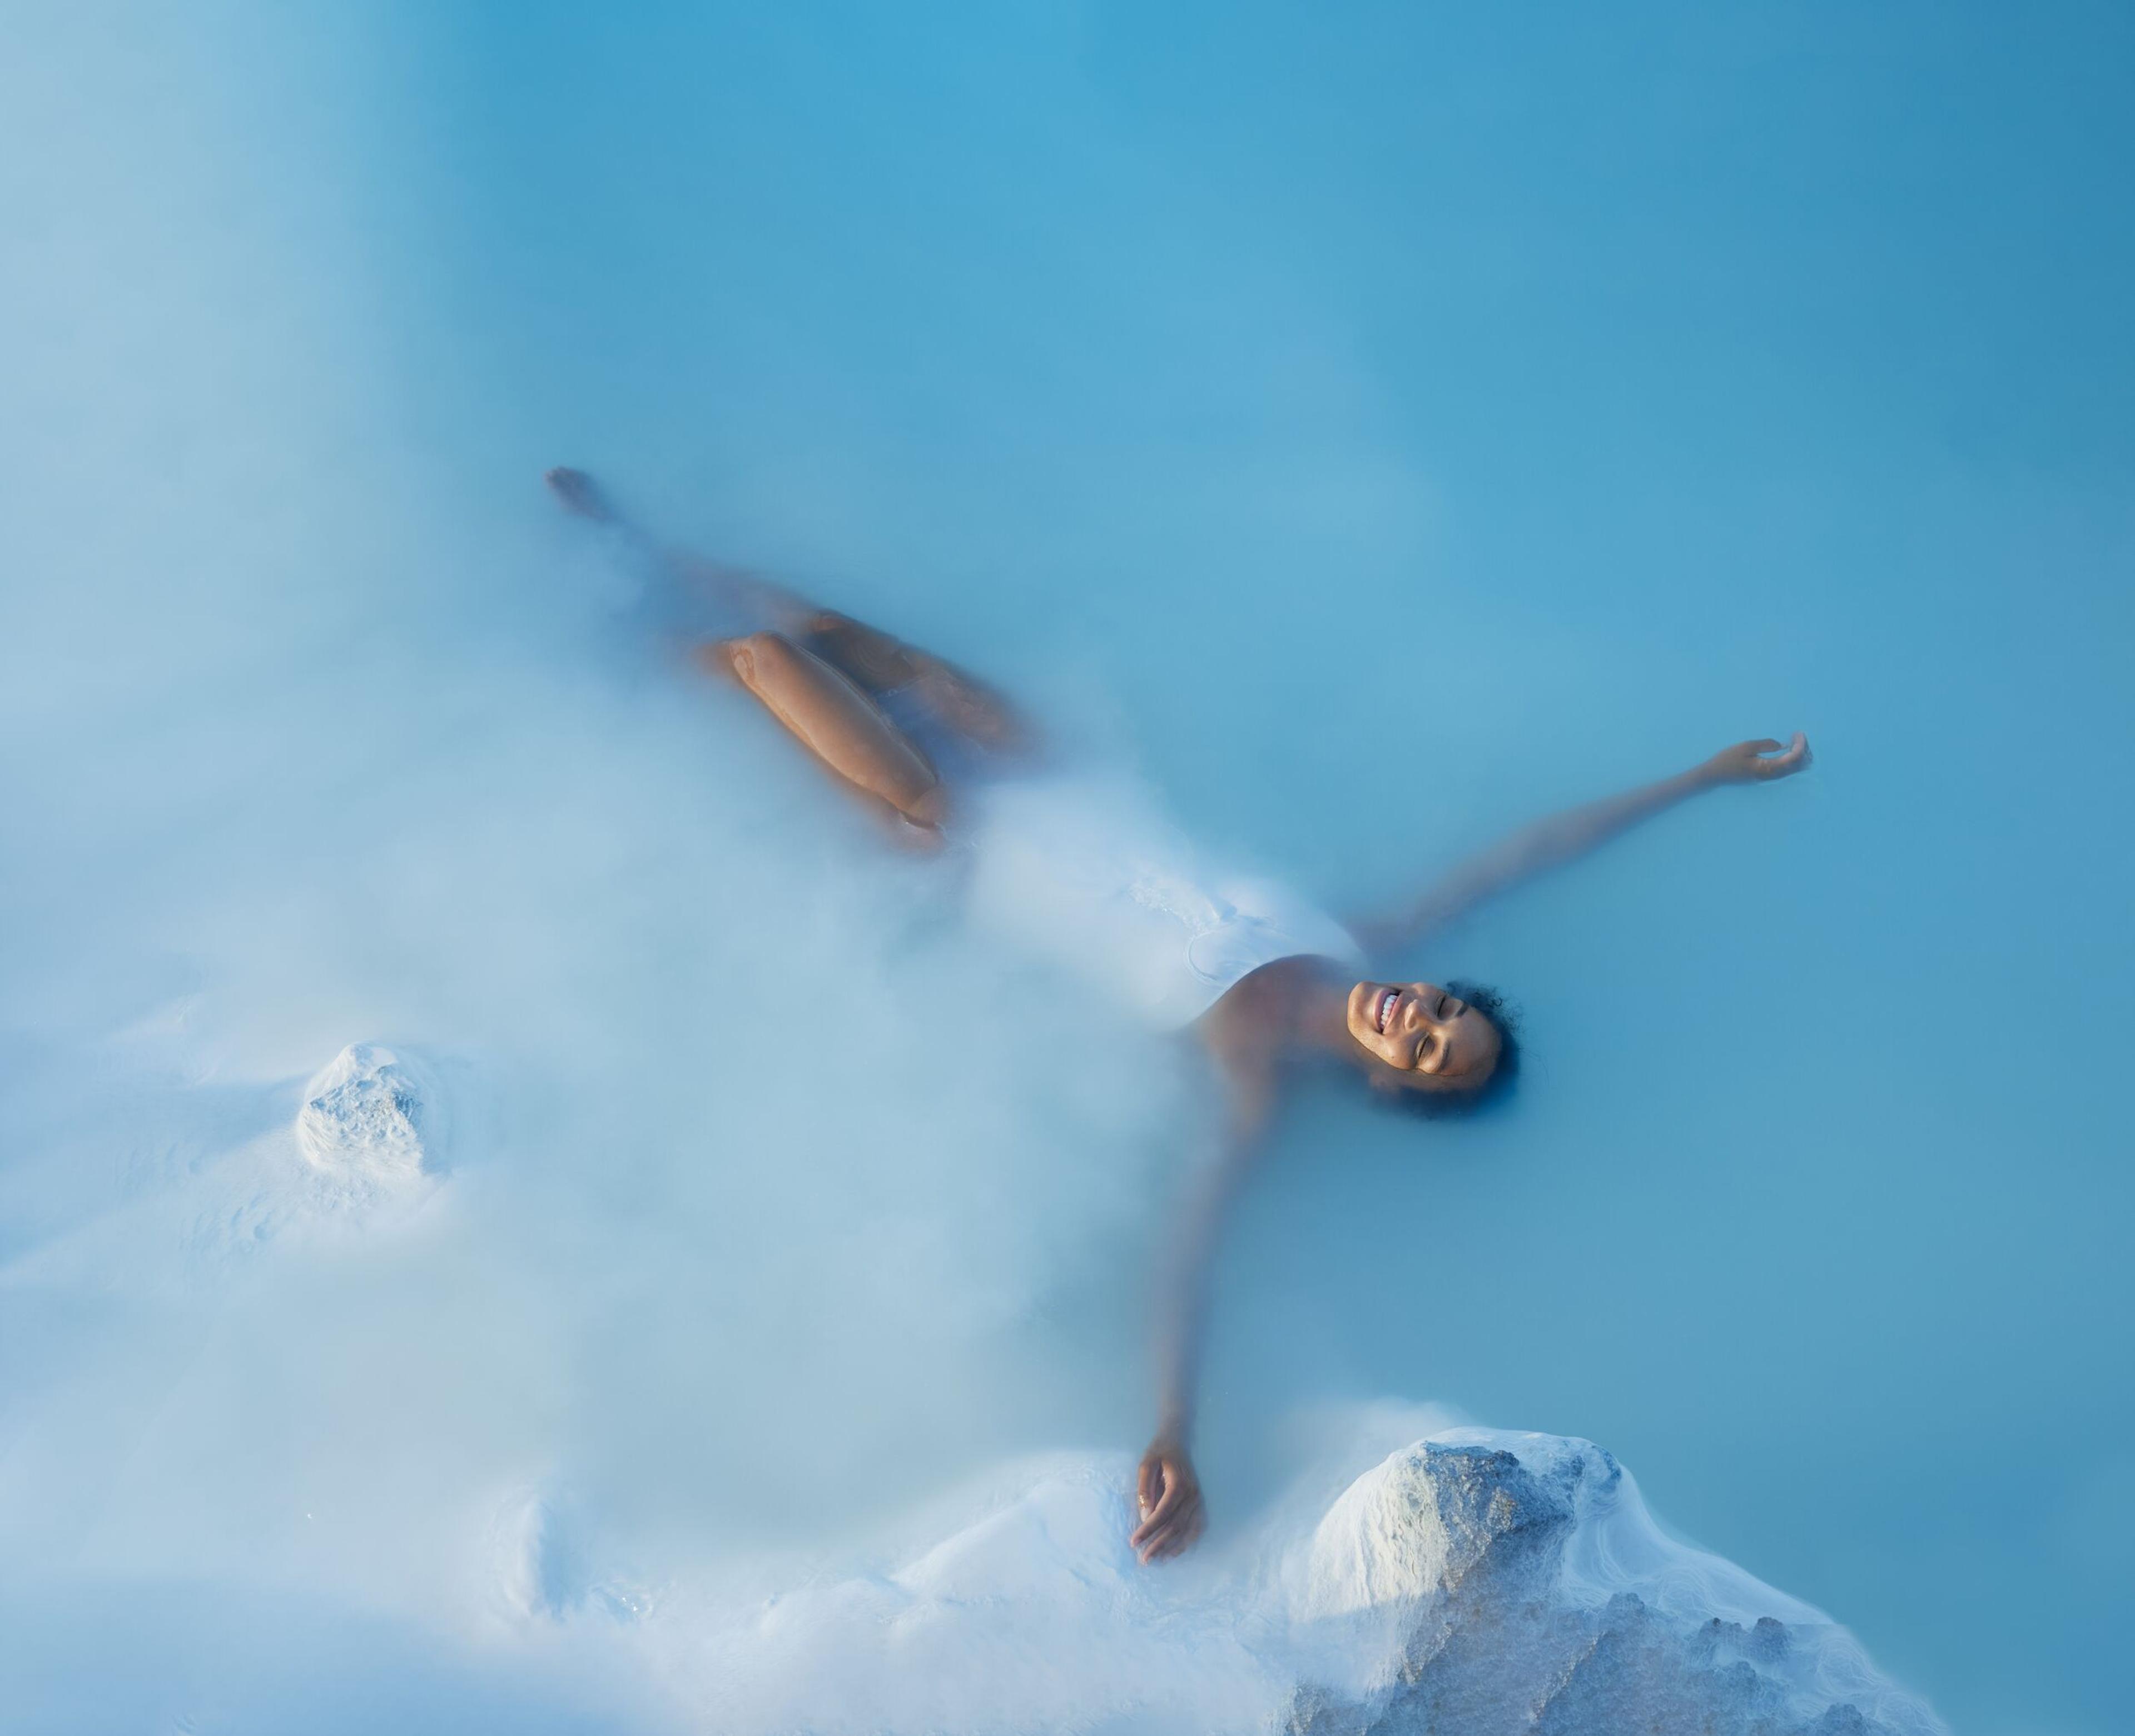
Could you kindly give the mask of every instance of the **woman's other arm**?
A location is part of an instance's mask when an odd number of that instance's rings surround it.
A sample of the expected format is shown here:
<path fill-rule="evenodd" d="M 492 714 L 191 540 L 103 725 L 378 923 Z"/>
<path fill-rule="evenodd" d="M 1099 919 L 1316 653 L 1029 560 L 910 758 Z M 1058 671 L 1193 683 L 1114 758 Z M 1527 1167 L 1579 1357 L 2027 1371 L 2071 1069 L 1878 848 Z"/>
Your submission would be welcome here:
<path fill-rule="evenodd" d="M 1181 1553 L 1195 1541 L 1206 1525 L 1203 1502 L 1189 1452 L 1210 1279 L 1216 1250 L 1232 1204 L 1264 1144 L 1270 1105 L 1266 1090 L 1254 1086 L 1235 1096 L 1222 1158 L 1194 1177 L 1159 1277 L 1157 1322 L 1159 1424 L 1139 1468 L 1137 1492 L 1140 1522 L 1128 1540 L 1145 1564 Z"/>
<path fill-rule="evenodd" d="M 1734 744 L 1682 773 L 1594 802 L 1566 810 L 1531 824 L 1464 861 L 1396 915 L 1357 926 L 1358 938 L 1372 950 L 1390 950 L 1408 943 L 1506 889 L 1586 855 L 1624 830 L 1704 791 L 1727 784 L 1766 782 L 1784 778 L 1807 767 L 1811 757 L 1806 737 L 1798 731 L 1788 745 L 1769 737 Z"/>

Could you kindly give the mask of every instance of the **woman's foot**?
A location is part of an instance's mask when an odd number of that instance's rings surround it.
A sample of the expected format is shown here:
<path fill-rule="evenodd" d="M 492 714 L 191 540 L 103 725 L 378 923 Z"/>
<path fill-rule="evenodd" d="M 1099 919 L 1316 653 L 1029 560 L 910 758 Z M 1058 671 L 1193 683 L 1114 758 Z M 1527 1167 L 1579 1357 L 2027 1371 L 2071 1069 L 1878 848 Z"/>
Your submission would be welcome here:
<path fill-rule="evenodd" d="M 803 622 L 823 612 L 802 594 L 724 563 L 656 544 L 638 525 L 623 518 L 588 472 L 561 465 L 545 472 L 544 482 L 559 505 L 570 514 L 618 531 L 632 554 L 646 562 L 655 582 L 646 600 L 659 614 L 696 615 L 688 629 L 692 636 L 726 639 L 766 630 L 798 633 Z"/>
<path fill-rule="evenodd" d="M 597 523 L 612 524 L 620 520 L 598 484 L 584 471 L 566 467 L 559 467 L 547 471 L 543 480 L 553 495 L 565 510 Z"/>

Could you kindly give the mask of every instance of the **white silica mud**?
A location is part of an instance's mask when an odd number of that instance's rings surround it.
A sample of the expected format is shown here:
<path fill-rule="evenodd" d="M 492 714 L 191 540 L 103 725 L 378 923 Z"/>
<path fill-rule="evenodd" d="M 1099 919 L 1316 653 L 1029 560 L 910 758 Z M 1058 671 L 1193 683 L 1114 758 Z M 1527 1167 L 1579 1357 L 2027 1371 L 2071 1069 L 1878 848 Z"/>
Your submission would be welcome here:
<path fill-rule="evenodd" d="M 744 1596 L 721 1595 L 686 1572 L 648 1581 L 604 1564 L 556 1491 L 506 1504 L 499 1578 L 523 1639 L 570 1637 L 637 1656 L 685 1726 L 741 1732 L 1193 1732 L 1339 1736 L 1945 1736 L 1925 1705 L 1881 1677 L 1845 1628 L 1725 1561 L 1668 1538 L 1648 1511 L 1628 1472 L 1590 1442 L 1460 1427 L 1414 1441 L 1359 1474 L 1320 1511 L 1317 1476 L 1205 1559 L 1149 1573 L 1123 1545 L 1131 1463 L 1119 1455 L 1067 1456 L 1003 1469 L 940 1540 L 778 1580 L 775 1567 Z M 1351 1419 L 1350 1453 L 1385 1420 Z"/>
<path fill-rule="evenodd" d="M 479 1125 L 481 1084 L 473 1071 L 373 1042 L 348 1044 L 306 1081 L 259 1081 L 211 1091 L 167 1077 L 134 1083 L 128 1107 L 153 1106 L 126 1162 L 121 1194 L 70 1222 L 0 1266 L 0 1281 L 136 1295 L 191 1294 L 209 1297 L 272 1256 L 283 1266 L 334 1251 L 375 1250 L 419 1222 L 444 1192 L 453 1117 Z"/>

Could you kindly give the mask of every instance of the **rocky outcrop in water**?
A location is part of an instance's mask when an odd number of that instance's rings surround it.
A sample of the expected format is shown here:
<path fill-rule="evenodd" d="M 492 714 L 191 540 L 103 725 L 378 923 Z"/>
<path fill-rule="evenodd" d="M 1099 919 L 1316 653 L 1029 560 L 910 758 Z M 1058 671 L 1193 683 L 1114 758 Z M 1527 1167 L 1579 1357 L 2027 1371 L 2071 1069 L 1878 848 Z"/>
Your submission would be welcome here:
<path fill-rule="evenodd" d="M 1307 1551 L 1300 1614 L 1309 1623 L 1348 1623 L 1384 1649 L 1369 1687 L 1300 1686 L 1286 1724 L 1291 1736 L 1933 1736 L 1941 1727 L 1918 1703 L 1877 1676 L 1850 1635 L 1802 1605 L 1796 1620 L 1750 1612 L 1756 1602 L 1791 1603 L 1718 1559 L 1684 1549 L 1660 1535 L 1614 1458 L 1585 1442 L 1533 1437 L 1424 1441 L 1397 1453 L 1349 1487 L 1318 1527 Z"/>

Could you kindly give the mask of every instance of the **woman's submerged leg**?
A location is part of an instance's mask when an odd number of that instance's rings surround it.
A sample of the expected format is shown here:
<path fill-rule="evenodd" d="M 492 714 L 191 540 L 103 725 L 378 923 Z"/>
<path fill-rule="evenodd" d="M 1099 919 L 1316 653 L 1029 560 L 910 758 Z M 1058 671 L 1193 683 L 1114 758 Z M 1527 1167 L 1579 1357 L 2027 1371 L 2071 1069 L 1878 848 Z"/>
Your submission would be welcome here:
<path fill-rule="evenodd" d="M 976 747 L 985 758 L 1006 765 L 1029 757 L 1037 747 L 1036 732 L 1006 695 L 953 664 L 851 617 L 821 607 L 792 589 L 685 551 L 663 549 L 615 509 L 595 481 L 583 471 L 559 467 L 544 479 L 564 509 L 617 532 L 679 583 L 704 594 L 716 607 L 760 623 L 758 630 L 701 644 L 695 658 L 710 673 L 738 679 L 816 759 L 851 787 L 924 834 L 938 834 L 946 794 L 939 771 L 925 750 L 883 709 L 891 695 L 924 733 L 942 733 Z"/>
<path fill-rule="evenodd" d="M 740 568 L 657 542 L 645 529 L 617 509 L 596 480 L 583 471 L 560 466 L 545 473 L 544 481 L 555 501 L 568 513 L 588 521 L 618 540 L 630 559 L 650 569 L 654 577 L 721 624 L 711 630 L 730 636 L 758 628 L 790 632 L 818 611 L 806 596 Z M 695 623 L 701 633 L 706 625 L 701 619 Z"/>
<path fill-rule="evenodd" d="M 1017 707 L 995 688 L 947 660 L 834 610 L 817 610 L 800 624 L 796 639 L 879 700 L 893 693 L 915 704 L 932 724 L 990 754 L 1012 761 L 1034 752 L 1037 733 Z"/>
<path fill-rule="evenodd" d="M 929 833 L 937 833 L 944 812 L 944 791 L 932 762 L 850 678 L 814 652 L 779 633 L 766 631 L 705 644 L 697 652 L 699 662 L 714 674 L 730 674 L 825 766 L 859 792 L 879 800 L 910 824 Z"/>

